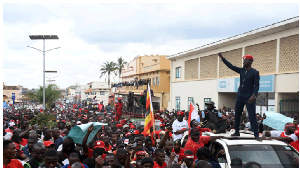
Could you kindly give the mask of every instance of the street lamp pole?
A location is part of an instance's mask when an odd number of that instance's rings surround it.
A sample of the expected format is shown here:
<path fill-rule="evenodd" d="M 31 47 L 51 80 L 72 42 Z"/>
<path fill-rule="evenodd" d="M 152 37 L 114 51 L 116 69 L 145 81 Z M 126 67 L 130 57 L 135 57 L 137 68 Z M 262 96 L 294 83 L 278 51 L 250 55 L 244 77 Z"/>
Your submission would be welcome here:
<path fill-rule="evenodd" d="M 33 40 L 43 40 L 43 52 L 42 50 L 43 54 L 43 109 L 45 109 L 45 53 L 49 51 L 54 50 L 52 49 L 45 51 L 45 40 L 48 39 L 58 39 L 58 36 L 56 35 L 29 35 L 30 39 Z M 41 51 L 41 50 L 34 48 L 35 49 Z M 32 48 L 34 47 L 29 47 Z M 56 47 L 55 49 L 57 49 Z"/>

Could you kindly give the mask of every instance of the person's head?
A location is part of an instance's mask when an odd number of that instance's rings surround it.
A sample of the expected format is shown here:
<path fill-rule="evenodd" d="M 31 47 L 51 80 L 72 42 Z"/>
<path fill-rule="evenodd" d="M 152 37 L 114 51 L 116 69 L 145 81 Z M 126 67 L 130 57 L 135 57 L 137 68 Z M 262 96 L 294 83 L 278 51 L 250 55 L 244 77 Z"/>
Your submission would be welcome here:
<path fill-rule="evenodd" d="M 118 98 L 118 103 L 121 103 L 122 101 L 122 99 L 120 98 Z"/>
<path fill-rule="evenodd" d="M 111 136 L 111 141 L 116 142 L 118 138 L 118 134 L 117 133 L 113 133 Z"/>
<path fill-rule="evenodd" d="M 195 168 L 212 168 L 212 166 L 208 161 L 202 160 L 198 160 L 196 164 L 195 163 Z"/>
<path fill-rule="evenodd" d="M 177 140 L 173 142 L 174 144 L 174 150 L 176 153 L 180 151 L 181 147 L 181 141 L 179 140 Z"/>
<path fill-rule="evenodd" d="M 86 168 L 83 166 L 84 165 L 79 162 L 76 162 L 72 164 L 71 167 L 72 168 Z"/>
<path fill-rule="evenodd" d="M 126 158 L 127 156 L 127 152 L 124 148 L 120 148 L 119 150 L 118 148 L 116 155 L 118 163 L 122 165 L 125 165 Z"/>
<path fill-rule="evenodd" d="M 43 162 L 44 155 L 46 150 L 46 148 L 43 143 L 38 142 L 38 143 L 35 144 L 32 150 L 32 156 L 39 162 Z"/>
<path fill-rule="evenodd" d="M 51 149 L 55 149 L 55 144 L 51 141 L 47 141 L 43 142 L 44 146 L 45 144 L 46 150 Z"/>
<path fill-rule="evenodd" d="M 19 136 L 21 132 L 21 130 L 19 129 L 14 129 L 13 132 L 13 134 Z"/>
<path fill-rule="evenodd" d="M 262 167 L 259 163 L 255 162 L 250 162 L 246 163 L 243 167 L 244 168 L 262 168 Z"/>
<path fill-rule="evenodd" d="M 102 140 L 106 145 L 109 144 L 109 137 L 108 136 L 104 136 L 103 135 Z"/>
<path fill-rule="evenodd" d="M 52 130 L 52 134 L 55 139 L 58 139 L 60 136 L 60 132 L 58 128 L 55 128 Z"/>
<path fill-rule="evenodd" d="M 199 124 L 199 122 L 195 119 L 193 119 L 190 123 L 190 127 L 192 128 L 196 128 Z"/>
<path fill-rule="evenodd" d="M 171 152 L 173 148 L 173 143 L 171 141 L 168 140 L 165 142 L 164 149 L 166 152 Z"/>
<path fill-rule="evenodd" d="M 58 160 L 58 155 L 56 150 L 54 149 L 50 149 L 46 151 L 45 154 L 44 158 L 45 168 L 55 168 L 57 166 Z"/>
<path fill-rule="evenodd" d="M 92 154 L 94 159 L 98 157 L 99 155 L 103 155 L 103 149 L 99 147 L 98 147 L 94 149 L 93 154 Z"/>
<path fill-rule="evenodd" d="M 234 157 L 236 158 L 231 159 L 231 168 L 242 168 L 242 164 L 243 166 L 242 161 L 240 158 Z"/>
<path fill-rule="evenodd" d="M 186 150 L 184 153 L 184 161 L 186 164 L 188 168 L 192 167 L 194 159 L 194 155 L 192 151 L 190 150 Z"/>
<path fill-rule="evenodd" d="M 63 144 L 63 151 L 62 149 L 63 153 L 64 153 L 68 155 L 73 152 L 75 148 L 75 144 L 73 140 L 70 138 L 68 137 L 64 139 Z"/>
<path fill-rule="evenodd" d="M 52 133 L 51 129 L 45 128 L 43 131 L 44 139 L 47 140 L 51 139 L 52 137 Z"/>
<path fill-rule="evenodd" d="M 184 121 L 183 120 L 183 116 L 184 118 L 185 113 L 181 111 L 178 111 L 177 114 L 177 120 L 180 122 Z"/>
<path fill-rule="evenodd" d="M 137 144 L 137 146 L 142 147 L 143 147 L 143 141 L 139 138 L 135 140 Z"/>
<path fill-rule="evenodd" d="M 9 159 L 15 159 L 17 155 L 15 154 L 17 154 L 17 150 L 15 144 L 14 145 L 13 141 L 9 140 L 4 140 L 3 143 L 3 157 Z"/>
<path fill-rule="evenodd" d="M 249 55 L 245 55 L 243 58 L 243 65 L 244 69 L 246 67 L 248 67 L 252 65 L 254 58 L 253 60 L 253 56 Z"/>
<path fill-rule="evenodd" d="M 293 134 L 295 132 L 296 128 L 294 124 L 290 122 L 285 124 L 285 129 L 284 129 L 287 135 L 288 134 Z"/>
<path fill-rule="evenodd" d="M 69 164 L 71 167 L 73 163 L 80 162 L 80 158 L 78 153 L 74 152 L 70 154 L 69 157 Z"/>
<path fill-rule="evenodd" d="M 191 131 L 191 139 L 196 142 L 199 141 L 200 135 L 200 133 L 198 129 L 196 128 L 192 128 Z"/>
<path fill-rule="evenodd" d="M 145 141 L 145 147 L 148 148 L 152 147 L 152 142 L 151 138 L 147 137 Z"/>
<path fill-rule="evenodd" d="M 165 155 L 164 150 L 163 150 L 159 148 L 155 150 L 155 156 L 156 162 L 160 165 L 162 165 L 165 161 Z"/>
<path fill-rule="evenodd" d="M 116 158 L 115 154 L 111 153 L 108 153 L 105 158 L 105 162 L 107 162 L 111 168 L 116 168 Z"/>
<path fill-rule="evenodd" d="M 204 147 L 202 147 L 198 149 L 196 153 L 196 155 L 198 160 L 203 160 L 208 161 L 210 156 L 208 148 Z"/>
<path fill-rule="evenodd" d="M 142 168 L 141 165 L 142 160 L 140 159 L 138 160 L 136 160 L 136 168 Z"/>
<path fill-rule="evenodd" d="M 153 159 L 150 157 L 144 157 L 141 161 L 141 167 L 144 168 L 153 168 L 154 164 Z"/>
<path fill-rule="evenodd" d="M 37 142 L 37 138 L 30 136 L 27 141 L 27 144 L 29 152 L 31 152 L 34 146 Z"/>
<path fill-rule="evenodd" d="M 207 106 L 207 110 L 212 110 L 216 107 L 213 105 L 216 104 L 212 101 L 210 101 L 204 104 Z"/>

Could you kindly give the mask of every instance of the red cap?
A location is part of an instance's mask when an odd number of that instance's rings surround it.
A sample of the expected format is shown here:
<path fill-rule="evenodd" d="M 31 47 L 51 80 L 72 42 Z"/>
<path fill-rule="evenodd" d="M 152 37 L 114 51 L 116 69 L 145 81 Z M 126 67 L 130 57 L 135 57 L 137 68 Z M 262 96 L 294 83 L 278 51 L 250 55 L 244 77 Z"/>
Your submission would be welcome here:
<path fill-rule="evenodd" d="M 255 60 L 252 58 L 254 57 L 250 55 L 247 55 L 243 56 L 243 59 L 248 59 Z"/>
<path fill-rule="evenodd" d="M 51 141 L 47 141 L 43 142 L 44 145 L 47 146 L 56 145 Z"/>
<path fill-rule="evenodd" d="M 297 130 L 293 133 L 299 138 L 299 130 Z"/>
<path fill-rule="evenodd" d="M 128 132 L 124 135 L 127 136 L 131 136 L 131 134 L 132 133 Z"/>
<path fill-rule="evenodd" d="M 160 124 L 160 127 L 165 127 L 165 124 Z"/>
<path fill-rule="evenodd" d="M 15 144 L 15 148 L 18 150 L 20 150 L 20 147 L 18 143 L 14 142 L 13 143 Z"/>
<path fill-rule="evenodd" d="M 136 155 L 146 155 L 146 151 L 138 151 L 137 150 Z"/>
<path fill-rule="evenodd" d="M 135 128 L 135 127 L 136 126 L 132 125 L 131 124 L 130 129 Z"/>
<path fill-rule="evenodd" d="M 129 127 L 130 126 L 134 123 L 129 123 Z"/>
<path fill-rule="evenodd" d="M 185 113 L 181 111 L 179 111 L 178 110 L 177 115 L 185 115 Z"/>
<path fill-rule="evenodd" d="M 122 127 L 122 124 L 117 124 L 116 127 Z"/>
<path fill-rule="evenodd" d="M 120 98 L 118 98 L 118 100 L 123 100 Z"/>
<path fill-rule="evenodd" d="M 143 93 L 140 94 L 143 95 Z"/>
<path fill-rule="evenodd" d="M 96 141 L 95 144 L 94 149 L 98 147 L 105 149 L 105 146 L 104 148 L 105 144 L 103 141 Z"/>
<path fill-rule="evenodd" d="M 138 135 L 139 133 L 139 131 L 138 130 L 134 130 L 134 134 Z"/>

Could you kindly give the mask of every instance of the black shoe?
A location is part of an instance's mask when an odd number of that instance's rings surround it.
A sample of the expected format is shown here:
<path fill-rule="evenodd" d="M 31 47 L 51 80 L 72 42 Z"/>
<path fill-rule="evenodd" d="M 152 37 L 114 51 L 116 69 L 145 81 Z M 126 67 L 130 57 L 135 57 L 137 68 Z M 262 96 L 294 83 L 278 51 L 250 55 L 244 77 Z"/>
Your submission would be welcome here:
<path fill-rule="evenodd" d="M 262 138 L 258 136 L 255 136 L 255 139 L 258 141 L 262 141 Z"/>
<path fill-rule="evenodd" d="M 230 135 L 233 137 L 238 136 L 240 136 L 240 133 L 236 133 L 236 132 Z"/>

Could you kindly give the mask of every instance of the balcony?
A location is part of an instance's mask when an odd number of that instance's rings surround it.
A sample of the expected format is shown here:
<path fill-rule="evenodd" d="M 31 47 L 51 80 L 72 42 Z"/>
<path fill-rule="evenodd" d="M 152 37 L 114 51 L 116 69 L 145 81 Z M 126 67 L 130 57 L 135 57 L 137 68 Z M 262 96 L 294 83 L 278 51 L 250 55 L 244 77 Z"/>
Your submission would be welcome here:
<path fill-rule="evenodd" d="M 116 92 L 125 93 L 129 93 L 129 91 L 136 93 L 134 94 L 139 94 L 143 92 L 143 91 L 147 89 L 147 85 L 141 85 L 140 87 L 139 85 L 137 89 L 137 86 L 128 86 L 118 87 L 116 88 Z M 151 88 L 155 94 L 156 93 L 159 92 L 164 91 L 162 85 L 152 85 Z"/>

